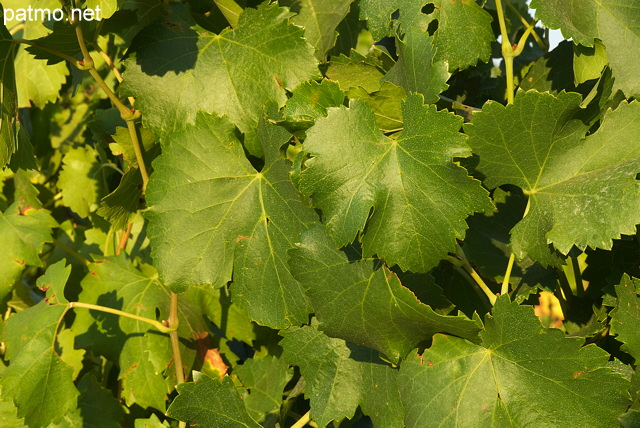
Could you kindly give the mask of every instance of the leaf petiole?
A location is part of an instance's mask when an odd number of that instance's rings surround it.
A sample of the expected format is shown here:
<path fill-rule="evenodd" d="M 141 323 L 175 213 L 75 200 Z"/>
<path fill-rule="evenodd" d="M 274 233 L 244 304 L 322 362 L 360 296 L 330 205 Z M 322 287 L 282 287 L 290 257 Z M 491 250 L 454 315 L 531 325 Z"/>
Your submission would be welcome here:
<path fill-rule="evenodd" d="M 135 315 L 127 312 L 103 306 L 79 302 L 70 302 L 68 305 L 68 309 L 77 308 L 83 308 L 112 314 L 140 321 L 152 325 L 154 328 L 163 333 L 170 333 L 176 331 L 178 327 L 177 325 L 173 326 L 167 326 L 160 322 L 152 319 Z"/>
<path fill-rule="evenodd" d="M 309 411 L 301 417 L 298 421 L 291 426 L 291 428 L 301 428 L 305 426 L 310 420 L 310 411 Z"/>

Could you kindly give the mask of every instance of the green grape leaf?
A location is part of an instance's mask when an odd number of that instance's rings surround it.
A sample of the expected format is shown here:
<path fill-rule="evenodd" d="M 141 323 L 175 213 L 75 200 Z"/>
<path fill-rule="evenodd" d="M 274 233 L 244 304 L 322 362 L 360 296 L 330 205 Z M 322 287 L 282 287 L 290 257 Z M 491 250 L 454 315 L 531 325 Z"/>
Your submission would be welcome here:
<path fill-rule="evenodd" d="M 597 131 L 584 139 L 588 126 L 579 119 L 581 98 L 579 94 L 562 92 L 556 97 L 549 94 L 531 91 L 518 93 L 514 104 L 505 107 L 495 102 L 487 102 L 481 112 L 474 113 L 472 124 L 465 124 L 465 130 L 470 137 L 469 144 L 480 157 L 479 171 L 486 175 L 485 185 L 492 188 L 505 184 L 518 185 L 530 198 L 529 212 L 512 230 L 512 245 L 514 253 L 521 259 L 526 255 L 544 264 L 558 264 L 558 259 L 549 251 L 549 243 L 566 255 L 574 245 L 583 251 L 585 247 L 611 249 L 612 239 L 624 234 L 635 234 L 635 224 L 640 223 L 640 189 L 635 177 L 640 168 L 640 144 L 632 130 L 634 125 L 640 123 L 640 104 L 635 102 L 629 104 L 623 103 L 614 111 L 608 111 Z"/>
<path fill-rule="evenodd" d="M 87 9 L 92 9 L 96 14 L 95 18 L 97 21 L 110 18 L 118 9 L 118 3 L 122 3 L 122 1 L 114 0 L 86 0 L 85 4 Z"/>
<path fill-rule="evenodd" d="M 404 38 L 399 43 L 399 60 L 387 74 L 384 79 L 404 88 L 406 92 L 417 92 L 423 94 L 426 103 L 434 103 L 438 101 L 438 95 L 448 88 L 447 81 L 450 76 L 446 62 L 435 59 L 436 51 L 432 44 L 432 38 L 426 33 L 411 27 L 405 34 Z"/>
<path fill-rule="evenodd" d="M 11 362 L 0 380 L 1 396 L 3 400 L 12 400 L 18 408 L 18 418 L 24 417 L 26 426 L 43 427 L 61 420 L 68 411 L 76 407 L 78 392 L 73 382 L 73 369 L 62 361 L 58 354 L 54 351 L 56 329 L 66 307 L 62 305 L 49 306 L 44 300 L 36 305 L 12 316 L 7 321 L 2 332 L 2 339 L 6 344 L 6 357 Z"/>
<path fill-rule="evenodd" d="M 167 140 L 168 146 L 154 162 L 154 171 L 147 191 L 149 227 L 148 234 L 152 244 L 154 261 L 164 281 L 175 290 L 183 290 L 193 284 L 210 284 L 220 286 L 231 280 L 233 271 L 232 299 L 246 309 L 250 317 L 258 323 L 280 328 L 307 321 L 310 306 L 303 290 L 288 272 L 286 251 L 291 248 L 301 232 L 316 219 L 314 212 L 303 205 L 300 197 L 288 178 L 289 164 L 280 156 L 279 149 L 288 141 L 290 133 L 262 119 L 258 134 L 266 156 L 264 168 L 258 173 L 247 159 L 231 125 L 226 119 L 200 114 L 195 125 L 180 133 L 171 135 Z"/>
<path fill-rule="evenodd" d="M 311 409 L 311 419 L 323 427 L 333 420 L 353 417 L 356 409 L 359 405 L 365 415 L 369 415 L 375 427 L 402 427 L 404 411 L 401 405 L 397 380 L 397 370 L 382 361 L 377 351 L 327 336 L 313 327 L 305 326 L 290 328 L 279 333 L 284 338 L 280 343 L 284 350 L 283 357 L 285 361 L 298 366 L 306 382 L 305 396 L 310 399 Z"/>
<path fill-rule="evenodd" d="M 106 185 L 105 180 L 112 170 L 111 169 L 102 167 L 96 150 L 90 146 L 86 145 L 75 148 L 71 148 L 62 159 L 63 165 L 58 182 L 58 186 L 62 191 L 62 199 L 65 205 L 72 209 L 75 213 L 82 217 L 86 217 L 98 208 L 100 200 L 106 192 Z"/>
<path fill-rule="evenodd" d="M 504 296 L 497 299 L 492 316 L 485 317 L 485 328 L 480 334 L 483 345 L 477 345 L 455 337 L 436 335 L 431 347 L 422 354 L 415 353 L 401 364 L 398 382 L 406 414 L 405 427 L 441 426 L 480 426 L 503 427 L 538 426 L 575 426 L 606 427 L 617 426 L 616 418 L 625 411 L 629 403 L 628 381 L 607 367 L 608 353 L 592 344 L 585 346 L 582 338 L 567 338 L 561 330 L 543 328 L 531 307 L 520 306 Z M 430 418 L 425 426 L 425 414 Z"/>
<path fill-rule="evenodd" d="M 318 328 L 331 337 L 338 337 L 359 345 L 370 347 L 386 354 L 392 362 L 396 363 L 412 349 L 429 340 L 436 332 L 444 332 L 472 340 L 477 340 L 478 325 L 464 316 L 445 316 L 435 313 L 432 308 L 421 303 L 411 291 L 403 287 L 395 273 L 384 267 L 377 269 L 373 260 L 350 261 L 344 253 L 337 250 L 320 225 L 303 233 L 298 249 L 291 250 L 290 265 L 295 278 L 300 281 L 309 295 L 319 323 Z"/>
<path fill-rule="evenodd" d="M 64 289 L 69 276 L 71 272 L 71 266 L 65 266 L 66 264 L 64 260 L 58 262 L 49 266 L 45 274 L 38 278 L 37 283 L 36 282 L 38 288 L 46 293 L 45 297 L 45 301 L 50 305 L 66 304 L 69 303 L 64 294 Z"/>
<path fill-rule="evenodd" d="M 0 235 L 2 242 L 3 250 L 0 254 L 0 295 L 6 295 L 14 283 L 19 280 L 20 276 L 26 265 L 42 266 L 39 255 L 45 242 L 52 242 L 52 236 L 51 229 L 58 224 L 51 216 L 48 210 L 40 209 L 34 209 L 28 206 L 21 207 L 18 201 L 7 208 L 4 213 L 0 213 Z"/>
<path fill-rule="evenodd" d="M 294 11 L 299 8 L 299 14 L 292 18 L 292 22 L 305 28 L 305 37 L 310 44 L 316 48 L 315 56 L 320 61 L 325 61 L 327 53 L 335 44 L 337 36 L 336 29 L 340 23 L 345 17 L 353 0 L 295 0 L 293 3 L 296 7 Z"/>
<path fill-rule="evenodd" d="M 11 156 L 16 149 L 16 133 L 14 124 L 14 120 L 17 114 L 17 93 L 14 62 L 16 53 L 16 48 L 11 35 L 4 25 L 0 28 L 0 71 L 0 83 L 1 95 L 0 104 L 2 107 L 0 114 L 0 169 L 9 163 Z M 0 9 L 4 18 L 4 11 L 0 4 Z"/>
<path fill-rule="evenodd" d="M 53 31 L 45 36 L 34 40 L 34 45 L 25 46 L 26 51 L 33 55 L 35 59 L 47 59 L 47 65 L 51 65 L 66 61 L 65 59 L 51 52 L 51 50 L 65 54 L 71 57 L 80 57 L 81 51 L 77 36 L 75 27 L 65 20 L 63 21 L 53 21 Z M 93 21 L 79 20 L 85 39 L 93 41 L 96 37 L 96 26 Z"/>
<path fill-rule="evenodd" d="M 343 107 L 329 109 L 327 118 L 319 118 L 309 131 L 302 148 L 316 157 L 306 162 L 308 168 L 302 172 L 301 191 L 311 195 L 314 205 L 322 210 L 327 222 L 327 229 L 337 246 L 343 246 L 353 241 L 359 231 L 365 229 L 362 238 L 364 257 L 376 254 L 390 265 L 398 264 L 403 270 L 426 272 L 455 249 L 455 239 L 463 239 L 467 226 L 464 220 L 470 213 L 493 209 L 487 194 L 476 180 L 469 177 L 464 169 L 452 162 L 452 157 L 467 157 L 470 153 L 463 135 L 458 132 L 463 119 L 444 111 L 437 111 L 434 105 L 425 106 L 421 95 L 414 94 L 408 97 L 403 106 L 404 130 L 394 138 L 387 137 L 377 128 L 373 112 L 363 101 L 352 100 L 349 108 Z"/>
<path fill-rule="evenodd" d="M 65 62 L 49 65 L 45 61 L 37 59 L 21 46 L 17 51 L 15 59 L 15 73 L 20 77 L 17 81 L 17 89 L 18 107 L 29 107 L 33 105 L 43 108 L 47 102 L 55 102 L 58 98 L 61 87 L 66 82 L 69 71 Z M 40 21 L 26 20 L 23 28 L 16 33 L 16 38 L 31 39 L 37 39 L 45 36 L 51 32 Z M 18 8 L 24 8 L 24 3 L 18 3 L 14 6 Z M 10 7 L 8 3 L 4 3 L 4 7 Z M 60 6 L 53 6 L 52 10 Z"/>
<path fill-rule="evenodd" d="M 126 229 L 128 223 L 132 217 L 142 206 L 142 178 L 138 169 L 132 168 L 123 174 L 120 184 L 116 189 L 101 200 L 100 207 L 96 213 L 101 216 L 113 224 L 114 228 L 121 230 Z"/>
<path fill-rule="evenodd" d="M 381 80 L 384 76 L 385 58 L 380 58 L 373 55 L 364 56 L 353 50 L 351 50 L 349 58 L 343 54 L 337 57 L 332 57 L 326 72 L 327 78 L 338 83 L 343 91 L 347 91 L 353 88 L 361 87 L 368 93 L 379 90 L 381 86 Z"/>
<path fill-rule="evenodd" d="M 48 428 L 117 428 L 122 426 L 121 423 L 125 413 L 122 406 L 109 390 L 105 388 L 91 375 L 85 375 L 78 383 L 78 389 L 80 393 L 77 408 L 71 410 L 59 424 L 49 426 Z"/>
<path fill-rule="evenodd" d="M 293 371 L 285 362 L 273 356 L 260 359 L 251 358 L 247 360 L 241 365 L 234 369 L 234 374 L 238 376 L 243 385 L 248 391 L 242 396 L 247 410 L 254 420 L 260 421 L 264 415 L 279 409 L 282 404 L 284 388 L 293 375 Z"/>
<path fill-rule="evenodd" d="M 435 6 L 434 10 L 428 17 L 432 19 L 437 19 L 438 23 L 437 29 L 433 35 L 433 43 L 437 50 L 436 61 L 447 60 L 450 71 L 462 69 L 475 65 L 478 61 L 488 62 L 491 56 L 491 44 L 495 39 L 491 24 L 492 16 L 474 1 L 454 0 L 431 0 L 430 2 Z"/>
<path fill-rule="evenodd" d="M 17 409 L 13 403 L 9 401 L 0 401 L 0 425 L 4 428 L 25 428 L 24 420 L 17 417 Z"/>
<path fill-rule="evenodd" d="M 573 69 L 575 82 L 576 85 L 585 82 L 589 80 L 598 78 L 602 75 L 604 68 L 608 63 L 608 59 L 605 46 L 601 41 L 596 39 L 593 47 L 587 47 L 580 45 L 573 45 L 574 47 Z"/>
<path fill-rule="evenodd" d="M 123 381 L 122 395 L 128 405 L 136 403 L 143 407 L 150 406 L 164 411 L 166 395 L 174 384 L 171 348 L 168 335 L 158 333 L 149 325 L 140 321 L 108 314 L 91 313 L 85 309 L 77 309 L 73 330 L 84 348 L 93 348 L 111 358 L 116 358 L 121 369 L 119 378 Z M 143 264 L 143 271 L 138 270 L 122 255 L 89 265 L 90 272 L 82 281 L 82 290 L 78 299 L 85 303 L 98 304 L 152 319 L 165 320 L 169 318 L 170 290 L 158 281 L 155 269 Z M 202 303 L 207 300 L 201 295 L 207 291 L 193 286 L 190 291 L 180 296 L 178 310 L 180 325 L 178 330 L 180 337 L 192 342 L 180 343 L 184 366 L 190 367 L 195 358 L 193 341 L 203 336 L 209 329 L 203 317 L 205 310 Z M 162 375 L 167 370 L 170 377 L 166 378 Z M 112 355 L 113 350 L 119 350 L 118 354 Z"/>
<path fill-rule="evenodd" d="M 242 427 L 259 427 L 261 426 L 251 419 L 239 394 L 230 377 L 226 376 L 219 380 L 211 378 L 203 373 L 193 372 L 194 382 L 183 383 L 177 386 L 178 395 L 169 407 L 167 413 L 170 417 L 204 428 L 216 428 L 225 426 Z"/>
<path fill-rule="evenodd" d="M 426 4 L 433 2 L 435 0 L 360 0 L 360 19 L 367 21 L 368 28 L 371 32 L 375 40 L 379 40 L 386 36 L 394 36 L 399 25 L 399 30 L 403 33 L 414 27 L 422 32 L 426 32 L 430 21 L 429 17 L 421 11 Z M 392 20 L 392 16 L 397 10 L 397 17 L 395 20 L 395 26 Z"/>
<path fill-rule="evenodd" d="M 638 295 L 640 290 L 640 280 L 630 278 L 625 274 L 622 278 L 620 284 L 615 286 L 617 298 L 617 305 L 611 313 L 611 329 L 612 333 L 617 334 L 617 339 L 623 343 L 622 349 L 632 355 L 636 360 L 640 359 L 640 335 L 637 328 L 640 323 L 640 296 Z"/>
<path fill-rule="evenodd" d="M 640 55 L 640 15 L 637 3 L 632 0 L 627 0 L 619 2 L 605 2 L 597 0 L 568 1 L 562 0 L 533 0 L 531 4 L 532 8 L 536 9 L 536 18 L 540 19 L 546 26 L 554 29 L 561 28 L 564 38 L 573 38 L 574 42 L 586 46 L 594 46 L 594 38 L 600 38 L 606 47 L 606 52 L 615 78 L 614 89 L 620 89 L 629 97 L 640 97 L 640 82 L 635 71 L 636 63 L 635 59 Z"/>
<path fill-rule="evenodd" d="M 151 25 L 142 30 L 132 45 L 136 57 L 127 60 L 122 92 L 136 97 L 136 108 L 143 112 L 143 123 L 160 136 L 170 134 L 194 123 L 199 110 L 226 116 L 245 133 L 254 132 L 265 102 L 275 100 L 282 106 L 286 100 L 285 90 L 291 90 L 302 82 L 319 76 L 312 48 L 303 38 L 303 29 L 288 22 L 291 13 L 275 4 L 259 6 L 257 10 L 248 7 L 241 15 L 238 28 L 224 30 L 218 35 L 191 26 L 191 19 L 184 5 L 174 4 L 167 19 L 171 25 L 164 22 Z"/>
<path fill-rule="evenodd" d="M 115 132 L 115 133 L 112 137 L 114 142 L 109 144 L 110 149 L 115 156 L 122 155 L 124 160 L 136 169 L 138 165 L 129 129 L 126 127 L 117 126 Z M 154 154 L 154 150 L 156 141 L 156 135 L 147 128 L 138 128 L 138 139 L 142 149 L 143 157 L 148 161 L 151 161 L 152 156 L 144 156 L 145 155 Z"/>
<path fill-rule="evenodd" d="M 388 81 L 384 81 L 379 90 L 368 94 L 362 87 L 354 88 L 349 91 L 349 98 L 354 99 L 359 99 L 367 103 L 374 113 L 378 127 L 385 132 L 396 132 L 402 129 L 403 124 L 402 113 L 402 104 L 406 99 L 406 94 L 404 89 Z"/>
<path fill-rule="evenodd" d="M 320 82 L 311 81 L 305 82 L 294 89 L 291 97 L 288 101 L 283 111 L 284 119 L 284 123 L 287 128 L 294 130 L 307 128 L 311 126 L 317 118 L 326 116 L 327 108 L 343 105 L 345 96 L 338 83 L 325 79 Z"/>

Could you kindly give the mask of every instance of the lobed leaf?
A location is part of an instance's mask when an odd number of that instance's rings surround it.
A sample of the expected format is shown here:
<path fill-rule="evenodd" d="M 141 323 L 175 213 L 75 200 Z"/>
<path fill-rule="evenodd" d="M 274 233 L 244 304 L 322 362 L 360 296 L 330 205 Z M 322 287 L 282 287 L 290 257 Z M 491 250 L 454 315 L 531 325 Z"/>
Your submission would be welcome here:
<path fill-rule="evenodd" d="M 443 111 L 438 112 L 434 106 L 425 106 L 421 95 L 410 95 L 403 105 L 404 130 L 394 138 L 387 137 L 377 128 L 373 112 L 363 101 L 351 100 L 349 108 L 342 107 L 329 109 L 327 118 L 319 118 L 309 131 L 302 148 L 316 157 L 306 162 L 308 168 L 302 172 L 301 191 L 311 195 L 314 205 L 322 210 L 326 219 L 327 229 L 337 246 L 343 246 L 353 241 L 359 231 L 365 229 L 362 238 L 364 257 L 376 254 L 390 265 L 398 264 L 402 269 L 423 272 L 432 268 L 454 248 L 456 239 L 462 239 L 467 226 L 464 220 L 470 213 L 493 209 L 487 194 L 476 180 L 469 177 L 464 169 L 452 162 L 452 157 L 467 157 L 470 153 L 463 136 L 458 132 L 462 119 Z"/>
<path fill-rule="evenodd" d="M 403 287 L 395 273 L 384 267 L 376 268 L 374 261 L 368 260 L 349 261 L 344 253 L 336 249 L 320 225 L 303 233 L 299 247 L 290 251 L 291 256 L 290 263 L 294 277 L 300 281 L 309 296 L 319 323 L 318 328 L 331 337 L 336 337 L 383 352 L 392 362 L 397 363 L 412 349 L 429 340 L 437 332 L 445 332 L 473 340 L 477 340 L 478 325 L 464 316 L 446 316 L 435 313 L 430 306 L 421 303 L 412 292 Z"/>
<path fill-rule="evenodd" d="M 284 350 L 283 357 L 285 361 L 298 366 L 306 382 L 305 396 L 310 399 L 311 409 L 311 419 L 322 427 L 334 420 L 345 418 L 352 418 L 357 407 L 361 407 L 364 414 L 370 416 L 375 426 L 381 428 L 402 426 L 403 410 L 399 395 L 399 386 L 397 382 L 397 370 L 382 361 L 376 351 L 337 339 L 331 338 L 311 326 L 289 328 L 280 332 L 284 338 L 280 343 Z"/>
<path fill-rule="evenodd" d="M 406 411 L 405 427 L 453 426 L 484 426 L 499 427 L 542 426 L 546 427 L 571 426 L 609 427 L 617 424 L 617 418 L 629 405 L 628 380 L 606 368 L 609 354 L 592 344 L 582 348 L 583 338 L 567 338 L 560 330 L 542 328 L 530 307 L 523 307 L 509 301 L 507 297 L 499 297 L 493 309 L 493 315 L 486 318 L 484 331 L 480 333 L 482 344 L 476 345 L 459 338 L 436 335 L 432 346 L 421 355 L 417 353 L 401 364 L 398 382 Z"/>
<path fill-rule="evenodd" d="M 512 230 L 512 247 L 519 259 L 527 255 L 544 264 L 558 264 L 558 259 L 548 248 L 548 242 L 565 255 L 574 245 L 583 251 L 586 247 L 611 249 L 613 239 L 623 234 L 635 234 L 635 224 L 640 223 L 640 188 L 635 178 L 640 169 L 640 146 L 632 130 L 640 121 L 640 103 L 623 103 L 614 111 L 608 111 L 597 132 L 585 138 L 588 125 L 581 121 L 580 95 L 573 93 L 561 93 L 556 96 L 530 91 L 518 93 L 514 104 L 506 107 L 489 101 L 480 112 L 474 114 L 472 124 L 465 124 L 465 130 L 470 137 L 469 144 L 480 157 L 479 171 L 486 175 L 485 184 L 491 188 L 506 184 L 513 184 L 521 187 L 530 198 L 529 212 Z"/>
<path fill-rule="evenodd" d="M 225 119 L 199 114 L 196 125 L 168 138 L 168 146 L 154 163 L 154 171 L 146 195 L 150 206 L 148 234 L 152 244 L 152 253 L 162 279 L 175 290 L 181 291 L 194 284 L 212 284 L 218 288 L 230 280 L 233 272 L 233 300 L 246 309 L 250 317 L 258 323 L 278 328 L 306 321 L 310 309 L 304 292 L 288 271 L 286 251 L 291 248 L 301 232 L 316 219 L 313 211 L 303 205 L 298 193 L 289 180 L 289 164 L 279 154 L 280 147 L 288 141 L 290 134 L 274 125 L 262 120 L 258 134 L 266 157 L 264 166 L 259 173 L 247 159 L 231 124 Z"/>

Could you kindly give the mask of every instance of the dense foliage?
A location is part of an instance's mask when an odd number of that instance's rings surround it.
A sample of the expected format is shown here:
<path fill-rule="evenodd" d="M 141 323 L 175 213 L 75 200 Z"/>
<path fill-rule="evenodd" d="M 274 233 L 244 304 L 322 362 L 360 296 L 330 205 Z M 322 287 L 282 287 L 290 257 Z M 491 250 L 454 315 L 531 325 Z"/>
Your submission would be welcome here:
<path fill-rule="evenodd" d="M 0 30 L 0 310 L 3 315 L 1 336 L 0 427 L 161 427 L 194 425 L 201 427 L 425 427 L 429 426 L 496 427 L 640 427 L 639 377 L 635 366 L 640 353 L 640 139 L 640 76 L 640 3 L 636 0 L 618 2 L 546 0 L 518 0 L 183 0 L 89 0 L 79 3 L 38 0 L 41 8 L 101 8 L 102 21 L 8 21 Z M 560 29 L 568 40 L 549 51 L 549 28 Z M 29 0 L 6 0 L 5 11 L 29 7 Z"/>

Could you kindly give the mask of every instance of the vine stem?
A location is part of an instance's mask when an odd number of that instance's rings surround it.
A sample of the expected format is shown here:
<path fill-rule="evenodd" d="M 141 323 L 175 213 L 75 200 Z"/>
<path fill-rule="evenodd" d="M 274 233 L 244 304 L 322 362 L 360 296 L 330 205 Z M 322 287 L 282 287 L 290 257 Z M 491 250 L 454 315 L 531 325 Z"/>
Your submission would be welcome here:
<path fill-rule="evenodd" d="M 303 415 L 298 421 L 291 426 L 291 428 L 301 428 L 305 426 L 310 420 L 310 411 L 309 411 Z"/>
<path fill-rule="evenodd" d="M 135 120 L 141 115 L 134 110 L 127 108 L 113 92 L 102 78 L 95 68 L 93 60 L 87 48 L 81 27 L 77 21 L 70 21 L 75 28 L 77 38 L 83 57 L 82 63 L 76 61 L 76 66 L 82 70 L 87 70 L 106 94 L 113 104 L 120 112 L 122 119 L 126 121 L 129 131 L 139 170 L 141 174 L 143 183 L 142 193 L 145 194 L 149 178 L 139 141 L 135 125 Z"/>
<path fill-rule="evenodd" d="M 505 1 L 506 5 L 519 19 L 524 26 L 527 27 L 531 26 L 532 28 L 535 24 L 535 20 L 533 25 L 528 22 L 512 4 L 508 1 Z M 545 43 L 534 30 L 531 34 L 539 47 L 545 51 L 548 51 L 549 46 Z"/>
<path fill-rule="evenodd" d="M 171 292 L 170 311 L 169 322 L 168 320 L 169 327 L 173 329 L 169 334 L 171 343 L 174 367 L 175 367 L 176 379 L 177 384 L 185 383 L 185 378 L 181 354 L 179 344 L 179 336 L 177 330 L 179 326 L 178 306 L 179 300 L 179 296 L 177 293 Z M 179 428 L 184 428 L 188 425 L 183 421 L 179 421 Z"/>
<path fill-rule="evenodd" d="M 491 290 L 480 276 L 470 264 L 467 259 L 465 254 L 461 247 L 456 243 L 456 257 L 448 257 L 445 259 L 451 262 L 458 268 L 463 268 L 473 279 L 475 283 L 484 293 L 488 298 L 492 306 L 494 305 L 496 300 L 496 296 Z"/>
<path fill-rule="evenodd" d="M 515 260 L 515 253 L 511 252 L 501 287 L 501 295 L 507 294 L 509 291 L 509 286 L 510 278 Z M 529 210 L 530 204 L 530 200 L 529 198 L 523 214 L 523 219 L 527 215 Z"/>
<path fill-rule="evenodd" d="M 69 309 L 74 308 L 83 308 L 108 313 L 143 322 L 151 325 L 159 331 L 163 333 L 171 333 L 176 331 L 177 326 L 174 328 L 170 323 L 168 327 L 161 322 L 149 318 L 143 317 L 119 310 L 102 306 L 80 302 L 71 302 L 67 305 Z"/>

